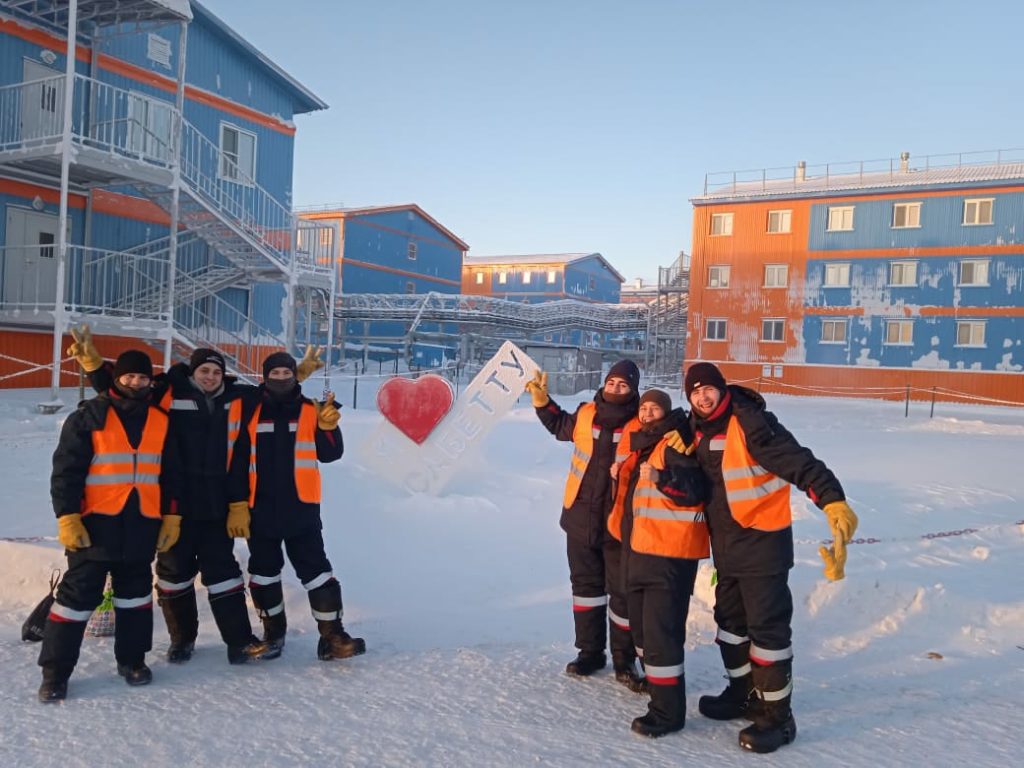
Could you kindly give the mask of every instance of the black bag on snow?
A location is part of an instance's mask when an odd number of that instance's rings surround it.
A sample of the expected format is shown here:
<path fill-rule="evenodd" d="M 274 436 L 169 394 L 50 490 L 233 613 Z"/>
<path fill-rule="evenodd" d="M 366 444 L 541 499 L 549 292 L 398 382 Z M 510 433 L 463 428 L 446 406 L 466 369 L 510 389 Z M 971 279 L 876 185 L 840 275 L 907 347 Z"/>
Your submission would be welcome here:
<path fill-rule="evenodd" d="M 21 633 L 23 642 L 39 642 L 43 640 L 44 632 L 47 618 L 55 598 L 55 590 L 60 581 L 61 573 L 60 569 L 55 569 L 51 576 L 49 593 L 37 605 L 23 624 Z"/>

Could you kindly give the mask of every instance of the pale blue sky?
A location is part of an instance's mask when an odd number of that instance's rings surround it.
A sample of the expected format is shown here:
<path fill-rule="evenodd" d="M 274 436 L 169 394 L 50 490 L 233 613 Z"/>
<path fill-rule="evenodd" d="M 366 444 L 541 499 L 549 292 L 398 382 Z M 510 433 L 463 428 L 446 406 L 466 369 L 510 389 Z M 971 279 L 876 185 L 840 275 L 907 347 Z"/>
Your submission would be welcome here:
<path fill-rule="evenodd" d="M 298 118 L 295 199 L 299 205 L 333 202 L 354 206 L 415 202 L 469 244 L 471 255 L 599 251 L 626 277 L 651 277 L 691 246 L 692 196 L 702 193 L 705 172 L 894 157 L 904 149 L 916 155 L 1024 146 L 1020 43 L 1024 5 L 1014 0 L 909 2 L 897 0 L 700 2 L 688 0 L 205 0 L 206 5 L 331 106 L 329 110 Z"/>

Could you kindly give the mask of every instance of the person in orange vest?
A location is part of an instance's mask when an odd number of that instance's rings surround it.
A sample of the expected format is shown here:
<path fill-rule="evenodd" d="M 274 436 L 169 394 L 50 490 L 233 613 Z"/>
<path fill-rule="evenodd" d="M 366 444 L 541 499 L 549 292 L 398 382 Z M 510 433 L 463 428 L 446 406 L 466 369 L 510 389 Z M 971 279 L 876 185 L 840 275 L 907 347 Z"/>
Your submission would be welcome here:
<path fill-rule="evenodd" d="M 700 697 L 698 710 L 710 719 L 725 720 L 745 717 L 754 723 L 739 732 L 740 747 L 759 753 L 772 752 L 796 739 L 796 724 L 792 712 L 792 660 L 791 627 L 793 604 L 787 576 L 795 561 L 789 484 L 805 492 L 827 517 L 834 537 L 833 550 L 820 549 L 828 580 L 843 579 L 847 545 L 856 530 L 858 519 L 847 503 L 843 488 L 829 468 L 782 426 L 756 391 L 727 383 L 720 370 L 712 363 L 698 362 L 688 368 L 683 385 L 691 405 L 696 457 L 712 485 L 706 511 L 717 578 L 715 614 L 718 644 L 730 683 L 720 695 Z"/>
<path fill-rule="evenodd" d="M 47 620 L 39 658 L 43 681 L 37 697 L 45 703 L 66 699 L 68 681 L 76 665 L 88 618 L 101 601 L 107 576 L 111 575 L 116 622 L 114 650 L 118 672 L 129 685 L 147 685 L 153 678 L 144 656 L 152 648 L 152 561 L 156 551 L 167 552 L 179 538 L 180 520 L 175 507 L 178 483 L 175 445 L 168 416 L 150 402 L 151 360 L 143 351 L 129 350 L 119 355 L 113 369 L 114 385 L 109 392 L 83 402 L 65 421 L 53 459 L 51 495 L 58 523 L 58 540 L 65 546 L 68 565 Z"/>
<path fill-rule="evenodd" d="M 632 720 L 631 730 L 646 737 L 659 737 L 684 728 L 686 711 L 684 656 L 688 610 L 700 560 L 710 555 L 708 534 L 703 507 L 708 485 L 697 461 L 685 454 L 686 445 L 691 441 L 687 414 L 681 409 L 672 409 L 670 396 L 661 390 L 648 390 L 640 398 L 638 415 L 641 428 L 631 433 L 627 444 L 618 454 L 625 457 L 611 466 L 611 476 L 616 480 L 615 503 L 608 522 L 609 532 L 622 543 L 622 576 L 626 591 L 632 637 L 645 670 L 651 699 L 646 714 Z"/>
<path fill-rule="evenodd" d="M 645 685 L 636 668 L 636 653 L 631 637 L 627 606 L 619 571 L 621 544 L 608 533 L 607 522 L 612 505 L 610 467 L 615 459 L 617 446 L 640 424 L 636 419 L 640 373 L 632 360 L 622 360 L 612 366 L 592 402 L 580 405 L 574 413 L 568 413 L 549 398 L 546 373 L 538 371 L 526 387 L 541 423 L 558 441 L 573 441 L 574 448 L 564 494 L 560 524 L 566 533 L 577 656 L 565 666 L 567 675 L 581 677 L 591 675 L 607 666 L 606 645 L 609 635 L 615 679 L 636 692 L 643 692 Z"/>
<path fill-rule="evenodd" d="M 345 658 L 365 653 L 365 640 L 350 636 L 342 624 L 343 611 L 341 586 L 325 553 L 320 512 L 321 482 L 318 464 L 339 460 L 344 450 L 339 424 L 340 414 L 331 393 L 322 404 L 304 397 L 296 379 L 296 360 L 284 351 L 268 355 L 263 364 L 263 385 L 229 413 L 229 422 L 238 424 L 237 442 L 233 448 L 228 525 L 229 534 L 248 539 L 251 596 L 264 625 L 264 641 L 279 649 L 284 647 L 287 626 L 281 576 L 284 561 L 282 546 L 304 587 L 320 634 L 316 655 L 322 660 Z"/>

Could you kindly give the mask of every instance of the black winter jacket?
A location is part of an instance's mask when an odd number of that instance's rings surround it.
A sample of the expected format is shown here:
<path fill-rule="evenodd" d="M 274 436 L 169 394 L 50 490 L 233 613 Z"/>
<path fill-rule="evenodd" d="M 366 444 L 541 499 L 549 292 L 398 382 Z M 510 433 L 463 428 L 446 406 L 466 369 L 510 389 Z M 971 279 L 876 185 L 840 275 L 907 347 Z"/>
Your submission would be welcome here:
<path fill-rule="evenodd" d="M 111 418 L 120 418 L 131 446 L 137 447 L 150 409 L 157 408 L 151 404 L 129 401 L 112 393 L 83 401 L 64 423 L 58 445 L 54 453 L 51 480 L 51 496 L 56 517 L 81 512 L 86 480 L 94 453 L 91 433 L 103 429 L 109 409 Z M 138 493 L 132 490 L 120 515 L 89 514 L 82 518 L 93 545 L 80 552 L 89 559 L 107 561 L 152 561 L 161 520 L 142 517 Z M 162 514 L 173 513 L 180 482 L 179 467 L 173 421 L 169 426 L 162 456 L 160 481 Z"/>
<path fill-rule="evenodd" d="M 256 391 L 244 398 L 242 428 L 234 451 L 229 482 L 229 501 L 249 500 L 249 465 L 250 443 L 248 425 L 258 405 L 262 406 L 259 418 L 261 423 L 273 423 L 273 432 L 257 433 L 257 480 L 255 504 L 252 508 L 250 532 L 253 538 L 289 538 L 322 528 L 319 504 L 304 503 L 298 497 L 294 476 L 295 444 L 296 432 L 290 430 L 290 424 L 297 424 L 303 402 L 314 402 L 303 396 L 297 384 L 291 396 L 277 400 L 261 385 Z M 340 459 L 344 448 L 340 427 L 326 433 L 318 427 L 314 430 L 318 462 L 327 463 Z"/>
<path fill-rule="evenodd" d="M 779 423 L 778 419 L 766 409 L 766 403 L 758 392 L 732 384 L 728 388 L 728 400 L 711 419 L 700 418 L 696 413 L 690 415 L 699 443 L 694 454 L 711 482 L 710 497 L 705 506 L 715 565 L 720 574 L 731 577 L 777 574 L 792 568 L 794 560 L 792 526 L 770 533 L 740 526 L 732 517 L 726 497 L 722 469 L 723 450 L 711 451 L 711 438 L 725 434 L 730 416 L 735 414 L 746 436 L 748 450 L 761 466 L 805 492 L 820 507 L 845 498 L 841 485 L 832 472 Z"/>
<path fill-rule="evenodd" d="M 597 407 L 594 422 L 601 430 L 586 470 L 580 484 L 579 491 L 571 508 L 563 508 L 559 523 L 569 537 L 585 542 L 591 546 L 599 546 L 612 538 L 607 530 L 607 521 L 613 502 L 609 469 L 615 458 L 614 430 L 622 427 L 636 416 L 639 399 L 636 395 L 622 405 L 606 402 L 600 389 L 593 398 Z M 547 430 L 560 441 L 572 441 L 579 408 L 570 415 L 552 400 L 548 404 L 536 410 L 538 417 Z"/>

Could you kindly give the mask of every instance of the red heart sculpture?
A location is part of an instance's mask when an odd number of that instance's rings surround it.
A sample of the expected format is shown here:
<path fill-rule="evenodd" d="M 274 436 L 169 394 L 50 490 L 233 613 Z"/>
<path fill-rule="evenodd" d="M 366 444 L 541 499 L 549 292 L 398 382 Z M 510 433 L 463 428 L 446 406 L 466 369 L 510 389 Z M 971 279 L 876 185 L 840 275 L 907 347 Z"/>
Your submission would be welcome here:
<path fill-rule="evenodd" d="M 417 444 L 422 444 L 453 406 L 454 394 L 450 383 L 442 377 L 434 374 L 426 374 L 415 380 L 398 377 L 391 378 L 380 387 L 377 394 L 378 409 L 387 420 Z"/>

